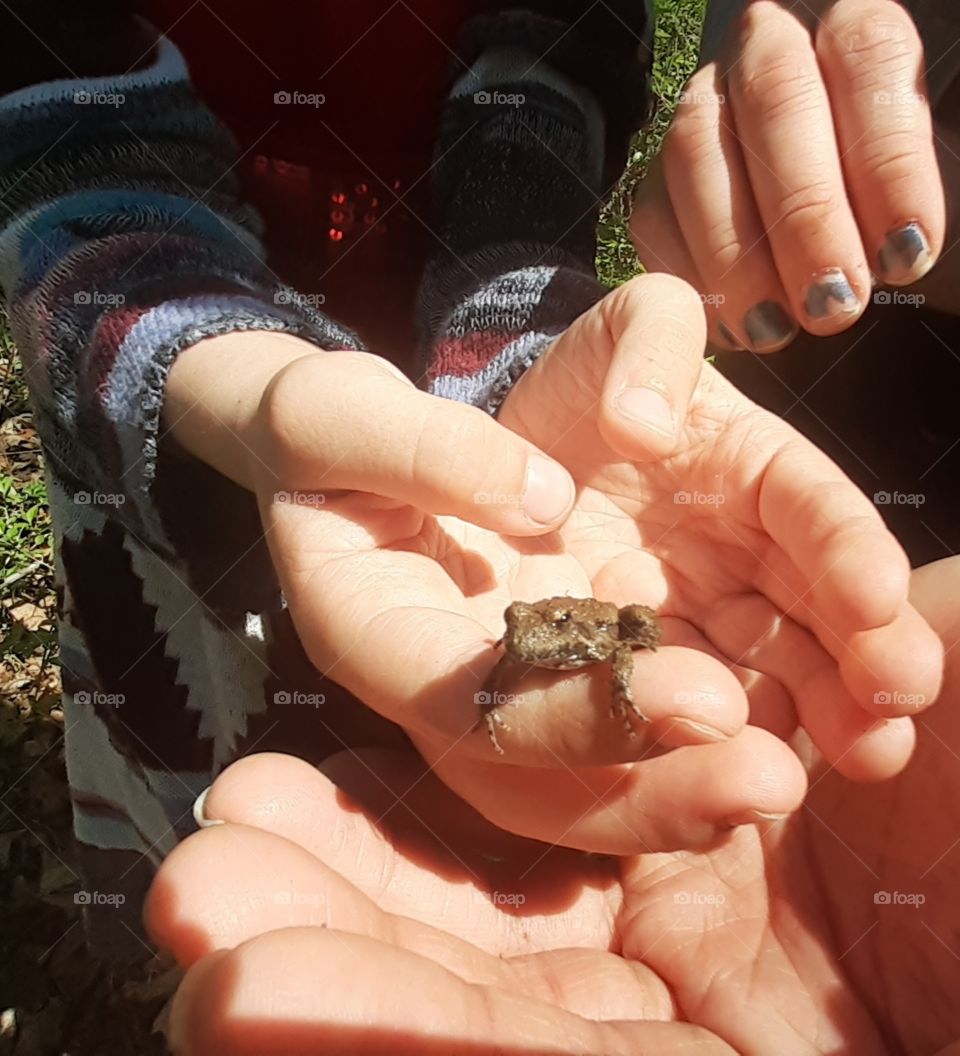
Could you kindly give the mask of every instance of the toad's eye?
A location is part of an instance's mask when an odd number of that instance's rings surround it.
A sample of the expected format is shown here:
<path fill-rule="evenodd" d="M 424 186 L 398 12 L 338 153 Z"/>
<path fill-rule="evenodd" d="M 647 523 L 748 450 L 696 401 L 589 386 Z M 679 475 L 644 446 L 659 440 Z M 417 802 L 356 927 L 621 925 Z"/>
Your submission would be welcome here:
<path fill-rule="evenodd" d="M 557 624 L 565 624 L 570 621 L 571 617 L 569 612 L 564 612 L 555 617 L 554 622 Z"/>

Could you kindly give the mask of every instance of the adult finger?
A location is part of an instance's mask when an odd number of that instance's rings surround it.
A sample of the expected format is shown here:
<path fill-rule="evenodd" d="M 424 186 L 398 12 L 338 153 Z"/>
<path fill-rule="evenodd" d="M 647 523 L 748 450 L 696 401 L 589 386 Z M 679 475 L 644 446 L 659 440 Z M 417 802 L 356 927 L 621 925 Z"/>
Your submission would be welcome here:
<path fill-rule="evenodd" d="M 172 1046 L 178 1053 L 208 1056 L 297 1056 L 308 1051 L 332 1051 L 359 1056 L 387 1052 L 417 1056 L 432 1053 L 454 1056 L 533 1053 L 685 1054 L 695 1050 L 701 1056 L 732 1056 L 734 1050 L 708 1032 L 689 1024 L 591 1021 L 505 987 L 471 985 L 429 959 L 366 936 L 321 929 L 299 928 L 268 933 L 228 952 L 214 955 L 197 964 L 188 974 L 174 1000 L 170 1030 Z"/>
<path fill-rule="evenodd" d="M 744 346 L 725 324 L 718 310 L 724 299 L 719 291 L 709 289 L 699 273 L 676 216 L 666 184 L 662 154 L 652 162 L 644 179 L 638 184 L 634 193 L 629 221 L 629 233 L 639 260 L 648 274 L 666 273 L 681 279 L 700 292 L 707 318 L 711 342 L 718 347 L 731 350 L 744 350 Z"/>
<path fill-rule="evenodd" d="M 784 443 L 770 461 L 759 485 L 758 508 L 761 525 L 796 567 L 809 588 L 809 596 L 820 617 L 843 638 L 855 631 L 880 626 L 893 620 L 905 606 L 909 584 L 909 561 L 871 502 L 828 457 L 784 426 Z"/>
<path fill-rule="evenodd" d="M 916 281 L 933 266 L 943 245 L 946 224 L 944 192 L 935 150 L 929 102 L 923 91 L 923 46 L 908 11 L 892 0 L 840 0 L 826 8 L 816 34 L 816 52 L 830 97 L 846 182 L 870 261 L 881 281 L 898 286 Z"/>
<path fill-rule="evenodd" d="M 559 908 L 564 924 L 564 946 L 594 948 L 604 941 L 597 922 L 611 922 L 616 898 L 616 867 L 600 859 L 515 836 L 490 824 L 427 771 L 417 753 L 368 749 L 342 752 L 324 762 L 322 772 L 297 758 L 270 753 L 246 757 L 226 769 L 203 798 L 201 815 L 206 826 L 220 823 L 259 828 L 308 852 L 383 911 L 436 927 L 498 957 L 528 952 L 541 941 L 548 946 L 555 940 Z M 176 868 L 179 888 L 198 893 L 190 917 L 194 923 L 226 893 L 222 884 L 215 885 L 213 899 L 204 896 L 214 875 L 236 875 L 248 882 L 257 863 L 239 858 L 248 851 L 240 839 L 164 865 L 167 875 Z M 203 930 L 229 926 L 232 944 L 250 936 L 263 917 L 245 921 L 242 914 L 214 916 Z M 286 916 L 275 927 L 307 922 L 312 900 L 285 898 Z M 223 852 L 238 857 L 236 870 L 207 865 Z M 260 857 L 269 887 L 277 862 Z M 304 892 L 318 885 L 311 871 L 300 883 Z M 350 924 L 355 929 L 362 914 L 361 899 L 353 900 L 359 911 Z"/>
<path fill-rule="evenodd" d="M 869 781 L 883 780 L 900 772 L 908 763 L 916 740 L 912 721 L 901 717 L 887 722 L 863 708 L 842 681 L 836 663 L 814 635 L 784 614 L 764 596 L 748 595 L 728 599 L 711 610 L 704 622 L 709 639 L 722 651 L 731 651 L 751 667 L 779 678 L 793 697 L 799 721 L 824 758 L 841 773 L 854 780 Z"/>
<path fill-rule="evenodd" d="M 794 317 L 812 334 L 833 334 L 853 324 L 865 308 L 871 289 L 871 277 L 858 227 L 847 194 L 836 139 L 830 99 L 820 71 L 810 32 L 791 10 L 769 0 L 757 0 L 743 14 L 743 48 L 728 77 L 735 121 L 753 192 Z"/>
<path fill-rule="evenodd" d="M 757 208 L 735 127 L 732 108 L 715 63 L 697 72 L 684 90 L 664 145 L 663 156 L 673 212 L 707 291 L 718 291 L 717 313 L 735 342 L 756 352 L 773 352 L 791 343 L 799 328 L 787 309 L 787 300 Z"/>

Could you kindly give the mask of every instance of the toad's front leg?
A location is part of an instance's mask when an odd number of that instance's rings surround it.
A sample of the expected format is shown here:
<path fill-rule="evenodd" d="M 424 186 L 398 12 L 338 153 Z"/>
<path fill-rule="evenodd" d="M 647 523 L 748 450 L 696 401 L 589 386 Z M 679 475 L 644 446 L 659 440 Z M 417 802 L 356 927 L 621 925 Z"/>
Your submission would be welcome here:
<path fill-rule="evenodd" d="M 612 716 L 620 715 L 625 728 L 633 735 L 634 729 L 627 712 L 631 710 L 639 721 L 646 723 L 650 721 L 640 710 L 633 698 L 631 683 L 634 666 L 633 652 L 629 644 L 621 644 L 612 656 L 612 681 L 611 686 L 612 698 L 610 712 Z"/>
<path fill-rule="evenodd" d="M 477 729 L 482 723 L 486 724 L 489 738 L 496 752 L 501 755 L 505 753 L 499 743 L 496 730 L 498 726 L 502 729 L 509 730 L 509 726 L 498 710 L 501 696 L 498 689 L 505 669 L 516 666 L 511 657 L 504 655 L 492 669 L 475 699 L 481 708 L 481 714 L 473 729 Z"/>

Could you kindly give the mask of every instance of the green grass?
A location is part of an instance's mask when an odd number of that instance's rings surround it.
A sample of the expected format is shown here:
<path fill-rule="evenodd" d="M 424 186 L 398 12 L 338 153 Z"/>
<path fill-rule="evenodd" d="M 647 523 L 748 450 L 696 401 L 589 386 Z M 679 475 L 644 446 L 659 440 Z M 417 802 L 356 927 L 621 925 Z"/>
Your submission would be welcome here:
<path fill-rule="evenodd" d="M 0 317 L 0 512 L 0 692 L 10 705 L 27 712 L 40 700 L 52 701 L 59 687 L 51 660 L 56 654 L 51 527 L 39 443 L 31 422 L 28 393 L 21 362 L 8 334 L 5 318 Z"/>
<path fill-rule="evenodd" d="M 630 150 L 627 169 L 602 213 L 598 241 L 597 269 L 600 278 L 606 285 L 615 286 L 642 272 L 628 233 L 630 205 L 635 188 L 658 153 L 683 86 L 695 70 L 706 0 L 654 0 L 657 18 L 653 86 L 655 105 L 653 117 L 648 127 L 635 138 Z"/>

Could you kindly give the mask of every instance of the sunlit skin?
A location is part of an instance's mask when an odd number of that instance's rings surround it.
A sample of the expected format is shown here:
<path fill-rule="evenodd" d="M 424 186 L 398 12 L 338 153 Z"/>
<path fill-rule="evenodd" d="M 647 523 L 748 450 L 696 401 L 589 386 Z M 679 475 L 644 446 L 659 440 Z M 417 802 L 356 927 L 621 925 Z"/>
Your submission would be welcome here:
<path fill-rule="evenodd" d="M 941 643 L 907 600 L 908 562 L 870 502 L 827 458 L 784 423 L 750 403 L 702 360 L 705 331 L 700 299 L 676 278 L 648 275 L 615 290 L 577 320 L 515 386 L 497 417 L 426 395 L 370 354 L 333 352 L 271 363 L 270 355 L 294 356 L 295 338 L 252 355 L 245 340 L 186 361 L 174 381 L 182 442 L 202 454 L 214 415 L 243 440 L 233 456 L 222 444 L 207 456 L 256 491 L 268 544 L 301 641 L 314 664 L 370 707 L 403 727 L 442 780 L 488 819 L 520 835 L 618 855 L 705 845 L 727 826 L 798 809 L 808 780 L 786 740 L 799 724 L 843 775 L 873 781 L 901 771 L 914 744 L 914 718 L 936 698 L 942 667 Z M 651 721 L 631 738 L 609 716 L 609 675 L 602 665 L 571 671 L 534 670 L 508 689 L 516 698 L 498 756 L 478 722 L 478 696 L 498 656 L 491 646 L 503 633 L 503 611 L 512 602 L 562 595 L 650 605 L 663 625 L 662 645 L 633 666 L 635 706 Z M 571 511 L 554 532 L 532 529 L 513 502 L 480 501 L 477 496 L 519 496 L 530 451 L 542 452 L 572 476 Z M 622 410 L 625 387 L 663 394 L 674 424 L 647 428 Z M 231 386 L 211 385 L 201 400 L 205 369 L 222 368 L 229 358 Z M 261 398 L 241 393 L 245 351 Z M 323 501 L 304 506 L 285 499 L 296 490 L 321 493 Z M 385 443 L 367 443 L 372 405 Z M 563 824 L 542 807 L 548 799 L 567 805 Z M 423 506 L 383 494 L 387 489 L 416 498 Z M 343 428 L 322 428 L 332 414 Z"/>
<path fill-rule="evenodd" d="M 856 785 L 816 763 L 806 807 L 786 821 L 729 832 L 703 851 L 599 859 L 513 837 L 489 825 L 426 771 L 416 755 L 374 750 L 337 755 L 319 773 L 297 759 L 267 755 L 243 759 L 221 777 L 205 801 L 205 817 L 226 822 L 190 838 L 168 858 L 151 893 L 146 917 L 155 936 L 189 971 L 173 1007 L 172 1026 L 180 1054 L 290 1054 L 325 1044 L 343 1052 L 470 1052 L 632 1053 L 646 1051 L 687 1056 L 841 1053 L 882 1056 L 891 1050 L 935 1054 L 960 1038 L 955 890 L 960 878 L 956 841 L 960 792 L 960 654 L 952 649 L 942 701 L 921 719 L 917 754 L 902 776 L 881 785 Z M 954 559 L 915 574 L 912 598 L 951 647 L 960 638 L 960 562 Z M 884 903 L 894 892 L 914 902 Z"/>
<path fill-rule="evenodd" d="M 171 1014 L 178 1053 L 284 1054 L 324 1047 L 353 1053 L 653 1052 L 686 1056 L 904 1052 L 955 1056 L 958 1043 L 956 917 L 960 673 L 956 663 L 960 578 L 955 562 L 914 573 L 911 605 L 906 561 L 867 500 L 820 454 L 701 364 L 705 330 L 699 299 L 680 283 L 650 275 L 608 297 L 576 322 L 509 395 L 498 425 L 564 466 L 577 490 L 547 530 L 518 527 L 518 502 L 476 504 L 475 495 L 520 497 L 526 454 L 465 413 L 434 412 L 377 359 L 350 354 L 296 367 L 274 387 L 270 428 L 259 430 L 266 369 L 254 366 L 244 411 L 232 420 L 254 457 L 237 449 L 225 459 L 258 494 L 275 562 L 306 648 L 317 664 L 408 731 L 421 754 L 374 751 L 333 757 L 320 773 L 284 756 L 246 758 L 221 777 L 205 802 L 206 817 L 226 822 L 188 839 L 165 863 L 147 906 L 151 931 L 189 970 Z M 732 90 L 707 69 L 683 103 L 661 174 L 642 187 L 632 227 L 643 261 L 726 298 L 708 303 L 713 338 L 721 321 L 745 345 L 744 317 L 759 299 L 776 299 L 812 333 L 833 333 L 857 320 L 886 234 L 908 220 L 922 225 L 934 260 L 944 239 L 943 198 L 924 99 L 918 99 L 916 35 L 892 0 L 841 0 L 794 9 L 757 0 L 749 12 Z M 631 689 L 650 726 L 645 735 L 627 739 L 605 713 L 610 691 L 604 666 L 522 675 L 501 761 L 474 719 L 507 604 L 563 594 L 651 604 L 661 616 L 665 644 L 637 666 Z M 832 267 L 849 272 L 858 309 L 802 319 L 810 277 Z M 896 28 L 861 78 L 842 65 L 876 25 Z M 273 502 L 279 487 L 352 489 L 311 510 Z M 669 413 L 649 428 L 623 414 L 623 406 L 650 406 L 650 391 L 664 395 Z M 332 412 L 344 443 L 324 448 L 309 425 Z M 778 70 L 784 84 L 750 95 L 758 61 Z M 898 97 L 884 113 L 860 104 L 879 88 Z M 807 14 L 822 14 L 826 30 L 811 37 Z M 242 357 L 230 346 L 232 376 L 243 377 Z M 795 327 L 762 351 L 790 343 Z M 186 384 L 181 408 L 198 403 Z"/>

